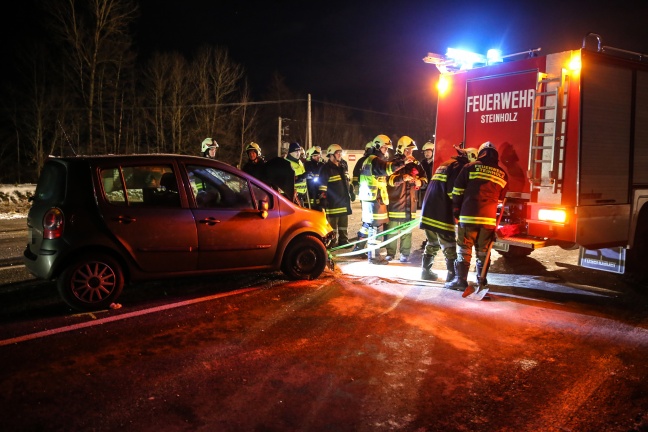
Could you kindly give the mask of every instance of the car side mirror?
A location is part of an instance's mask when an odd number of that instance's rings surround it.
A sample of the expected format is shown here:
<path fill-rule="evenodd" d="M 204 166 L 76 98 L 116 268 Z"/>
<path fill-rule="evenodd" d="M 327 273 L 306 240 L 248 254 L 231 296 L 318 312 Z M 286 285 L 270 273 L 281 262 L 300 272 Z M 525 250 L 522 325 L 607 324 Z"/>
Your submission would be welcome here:
<path fill-rule="evenodd" d="M 259 200 L 258 203 L 259 213 L 260 217 L 264 219 L 267 218 L 269 206 L 268 201 L 264 200 Z"/>

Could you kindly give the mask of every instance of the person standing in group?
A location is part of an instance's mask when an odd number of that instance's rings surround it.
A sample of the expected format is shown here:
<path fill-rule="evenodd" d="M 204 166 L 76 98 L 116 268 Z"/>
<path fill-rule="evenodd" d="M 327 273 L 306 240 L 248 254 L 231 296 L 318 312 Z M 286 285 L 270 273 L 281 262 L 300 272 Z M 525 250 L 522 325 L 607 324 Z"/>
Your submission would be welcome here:
<path fill-rule="evenodd" d="M 480 146 L 477 161 L 465 165 L 457 177 L 453 189 L 453 215 L 458 221 L 457 241 L 458 247 L 458 255 L 455 265 L 455 277 L 447 287 L 463 291 L 468 285 L 467 281 L 473 246 L 475 249 L 478 286 L 483 287 L 487 285 L 486 275 L 488 268 L 484 269 L 484 264 L 487 260 L 490 243 L 494 241 L 497 221 L 497 210 L 499 201 L 505 198 L 508 187 L 508 175 L 499 165 L 499 155 L 493 144 L 487 141 Z"/>
<path fill-rule="evenodd" d="M 285 160 L 289 161 L 294 172 L 294 178 L 295 197 L 294 201 L 303 207 L 308 205 L 307 192 L 307 184 L 306 179 L 307 175 L 303 164 L 301 160 L 302 148 L 299 143 L 295 142 L 289 144 L 288 153 Z"/>
<path fill-rule="evenodd" d="M 455 220 L 453 216 L 452 193 L 455 180 L 464 165 L 477 159 L 477 149 L 472 148 L 462 149 L 455 147 L 459 154 L 444 162 L 436 169 L 429 182 L 422 207 L 422 215 L 420 228 L 425 230 L 427 240 L 422 258 L 421 273 L 421 279 L 433 281 L 438 280 L 438 275 L 432 269 L 434 258 L 440 249 L 444 255 L 447 271 L 445 287 L 449 286 L 455 275 L 455 263 L 457 256 L 457 245 L 455 227 Z"/>
<path fill-rule="evenodd" d="M 391 239 L 397 236 L 402 231 L 396 228 L 401 224 L 411 221 L 415 216 L 417 209 L 417 191 L 423 184 L 427 184 L 427 178 L 424 170 L 420 163 L 415 160 L 389 177 L 387 183 L 387 190 L 389 198 L 388 213 L 389 221 L 387 225 L 388 230 L 397 229 L 386 236 Z M 386 260 L 390 261 L 395 258 L 398 245 L 400 250 L 400 262 L 405 263 L 409 262 L 411 247 L 412 234 L 409 232 L 394 240 L 386 245 Z M 407 158 L 413 158 L 412 154 L 417 147 L 413 139 L 408 136 L 404 136 L 399 139 L 393 161 L 403 161 Z"/>
<path fill-rule="evenodd" d="M 380 256 L 379 249 L 375 247 L 378 242 L 377 235 L 381 227 L 388 222 L 388 216 L 387 207 L 389 200 L 387 191 L 386 178 L 415 159 L 410 156 L 390 163 L 384 160 L 389 149 L 393 149 L 392 141 L 388 136 L 381 134 L 374 139 L 372 153 L 365 158 L 360 169 L 359 180 L 359 191 L 358 196 L 361 201 L 362 209 L 362 225 L 367 228 L 368 236 L 367 247 L 369 248 L 368 259 L 371 264 L 388 264 L 386 260 Z"/>
<path fill-rule="evenodd" d="M 304 162 L 304 167 L 306 172 L 306 176 L 308 195 L 310 202 L 310 209 L 323 210 L 322 206 L 319 203 L 317 198 L 318 194 L 319 182 L 318 178 L 320 170 L 324 163 L 321 159 L 321 146 L 313 146 L 306 151 L 306 162 Z"/>
<path fill-rule="evenodd" d="M 434 160 L 434 151 L 435 145 L 431 141 L 427 141 L 422 147 L 423 154 L 423 158 L 420 162 L 425 172 L 427 178 L 429 181 L 432 177 L 432 171 Z M 419 206 L 421 206 L 423 202 L 428 185 L 424 184 L 418 191 L 419 202 Z"/>
<path fill-rule="evenodd" d="M 263 171 L 263 167 L 265 163 L 265 159 L 263 158 L 260 146 L 256 142 L 251 142 L 246 146 L 246 150 L 248 161 L 243 165 L 242 170 L 256 178 L 261 179 Z"/>
<path fill-rule="evenodd" d="M 212 159 L 216 159 L 216 155 L 217 149 L 219 146 L 215 139 L 207 138 L 203 140 L 201 147 L 201 152 L 202 156 L 208 158 Z"/>
<path fill-rule="evenodd" d="M 365 151 L 363 155 L 359 158 L 354 167 L 352 175 L 351 186 L 350 190 L 354 190 L 355 188 L 359 188 L 359 181 L 361 168 L 364 161 L 367 157 L 373 153 L 373 148 L 374 144 L 373 141 L 369 141 L 365 146 Z M 357 233 L 357 237 L 359 242 L 354 246 L 353 251 L 358 251 L 364 249 L 366 246 L 366 242 L 362 240 L 368 238 L 368 226 L 363 223 Z M 352 197 L 352 201 L 355 201 L 355 191 Z"/>
<path fill-rule="evenodd" d="M 319 203 L 326 213 L 327 218 L 333 230 L 337 232 L 337 246 L 348 245 L 348 216 L 352 213 L 350 196 L 349 191 L 349 184 L 345 170 L 341 163 L 343 150 L 341 146 L 337 144 L 331 144 L 328 148 L 326 153 L 328 160 L 322 167 L 319 174 Z"/>

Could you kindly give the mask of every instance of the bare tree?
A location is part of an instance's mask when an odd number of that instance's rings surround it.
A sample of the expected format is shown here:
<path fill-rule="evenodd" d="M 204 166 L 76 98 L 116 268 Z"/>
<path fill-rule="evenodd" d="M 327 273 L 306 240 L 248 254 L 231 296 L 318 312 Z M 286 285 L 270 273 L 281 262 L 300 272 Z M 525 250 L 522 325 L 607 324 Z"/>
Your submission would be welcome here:
<path fill-rule="evenodd" d="M 129 24 L 136 18 L 137 6 L 132 0 L 62 0 L 63 5 L 48 3 L 53 21 L 53 27 L 68 47 L 66 51 L 69 69 L 73 78 L 74 88 L 83 103 L 86 113 L 87 151 L 92 153 L 94 149 L 95 113 L 102 92 L 101 80 L 106 80 L 106 73 L 112 70 L 113 80 L 116 70 L 115 65 L 119 63 L 120 54 L 130 47 Z"/>

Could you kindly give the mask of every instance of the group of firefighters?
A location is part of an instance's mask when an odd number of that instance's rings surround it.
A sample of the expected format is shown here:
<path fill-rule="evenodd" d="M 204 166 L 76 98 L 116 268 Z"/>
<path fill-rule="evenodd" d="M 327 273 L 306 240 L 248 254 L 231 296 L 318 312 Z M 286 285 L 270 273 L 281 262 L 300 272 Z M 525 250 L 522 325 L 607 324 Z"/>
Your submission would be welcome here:
<path fill-rule="evenodd" d="M 242 167 L 243 171 L 268 183 L 302 206 L 324 211 L 331 226 L 337 233 L 337 249 L 350 247 L 348 233 L 348 216 L 352 213 L 351 204 L 358 197 L 361 202 L 362 222 L 352 254 L 367 258 L 369 263 L 378 265 L 387 264 L 400 252 L 400 262 L 409 263 L 412 245 L 411 224 L 416 218 L 418 203 L 422 198 L 420 228 L 425 230 L 426 238 L 421 266 L 421 279 L 435 281 L 439 277 L 432 269 L 435 256 L 440 250 L 444 254 L 447 271 L 445 287 L 462 291 L 469 285 L 467 280 L 473 247 L 476 255 L 477 288 L 486 286 L 490 247 L 495 239 L 498 203 L 506 196 L 508 176 L 499 165 L 499 154 L 491 142 L 485 142 L 477 149 L 455 147 L 457 155 L 439 165 L 433 173 L 434 144 L 428 141 L 422 148 L 424 157 L 420 162 L 413 157 L 413 151 L 419 149 L 412 138 L 404 136 L 398 140 L 394 156 L 390 158 L 389 150 L 394 150 L 391 139 L 382 133 L 366 144 L 365 153 L 357 162 L 351 177 L 346 162 L 343 158 L 343 148 L 338 144 L 329 145 L 324 155 L 320 146 L 313 146 L 306 151 L 297 143 L 291 143 L 285 157 L 277 157 L 266 162 L 257 143 L 251 142 L 246 148 L 248 160 Z M 219 146 L 208 137 L 202 144 L 203 157 L 215 157 L 213 149 Z M 382 257 L 379 251 L 382 244 L 386 250 L 386 256 Z"/>

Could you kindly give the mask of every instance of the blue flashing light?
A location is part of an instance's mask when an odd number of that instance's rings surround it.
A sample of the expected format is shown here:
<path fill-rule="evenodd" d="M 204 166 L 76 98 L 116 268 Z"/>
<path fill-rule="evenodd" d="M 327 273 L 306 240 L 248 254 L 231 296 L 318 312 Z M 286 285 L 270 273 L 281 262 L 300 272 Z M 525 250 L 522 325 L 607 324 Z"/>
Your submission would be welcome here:
<path fill-rule="evenodd" d="M 496 49 L 489 49 L 486 56 L 488 64 L 500 63 L 503 62 L 502 54 L 500 50 Z"/>

